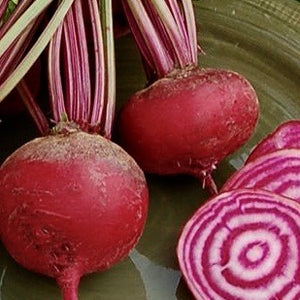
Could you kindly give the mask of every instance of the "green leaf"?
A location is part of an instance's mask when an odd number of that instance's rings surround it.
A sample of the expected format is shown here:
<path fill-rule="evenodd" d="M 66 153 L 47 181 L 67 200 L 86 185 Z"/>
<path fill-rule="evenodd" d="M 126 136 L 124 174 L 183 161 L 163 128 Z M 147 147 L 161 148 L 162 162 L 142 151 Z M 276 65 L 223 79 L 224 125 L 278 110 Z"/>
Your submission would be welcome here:
<path fill-rule="evenodd" d="M 19 2 L 19 0 L 10 0 L 7 7 L 6 12 L 5 12 L 3 17 L 1 21 L 0 20 L 0 25 L 6 21 L 10 16 Z"/>

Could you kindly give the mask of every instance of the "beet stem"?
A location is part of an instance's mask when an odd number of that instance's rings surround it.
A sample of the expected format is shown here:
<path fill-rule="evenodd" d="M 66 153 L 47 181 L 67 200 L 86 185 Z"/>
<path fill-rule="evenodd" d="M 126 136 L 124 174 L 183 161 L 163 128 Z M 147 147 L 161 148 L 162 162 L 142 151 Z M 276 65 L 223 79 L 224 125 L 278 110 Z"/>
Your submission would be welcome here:
<path fill-rule="evenodd" d="M 1 20 L 7 8 L 8 4 L 8 1 L 10 0 L 3 0 L 0 4 L 0 20 Z"/>
<path fill-rule="evenodd" d="M 49 124 L 46 117 L 40 108 L 37 104 L 32 95 L 24 79 L 22 80 L 21 80 L 17 87 L 19 93 L 25 105 L 36 124 L 40 133 L 43 135 L 47 134 L 49 130 Z"/>
<path fill-rule="evenodd" d="M 16 6 L 14 10 L 7 20 L 2 26 L 0 29 L 0 40 L 4 35 L 9 29 L 13 24 L 20 16 L 29 6 L 32 2 L 32 0 L 22 0 L 24 1 L 20 1 L 20 3 Z M 9 2 L 8 0 L 7 3 Z"/>
<path fill-rule="evenodd" d="M 33 24 L 30 24 L 23 32 L 11 45 L 3 54 L 0 59 L 0 64 L 1 68 L 0 73 L 0 83 L 3 83 L 5 80 L 14 69 L 25 50 L 30 40 L 30 32 L 31 32 L 33 28 Z"/>
<path fill-rule="evenodd" d="M 92 28 L 93 38 L 93 45 L 94 49 L 93 50 L 95 57 L 95 74 L 94 93 L 93 106 L 92 111 L 90 117 L 90 121 L 91 125 L 95 125 L 101 122 L 101 116 L 103 115 L 104 105 L 104 81 L 105 65 L 103 53 L 103 38 L 101 25 L 99 12 L 99 8 L 98 3 L 94 0 L 88 0 L 88 3 L 90 12 Z"/>
<path fill-rule="evenodd" d="M 38 16 L 43 13 L 44 9 L 54 0 L 43 0 L 43 7 L 39 5 L 42 0 L 36 0 L 31 4 L 30 9 L 27 10 L 14 22 L 6 33 L 0 40 L 0 56 L 4 55 L 3 54 L 22 31 L 18 31 L 18 34 L 16 34 L 17 29 L 22 25 L 22 29 L 26 28 L 30 23 L 34 21 L 37 17 Z"/>
<path fill-rule="evenodd" d="M 192 61 L 194 65 L 198 65 L 198 54 L 197 56 L 198 50 L 197 33 L 195 20 L 195 16 L 192 1 L 190 0 L 184 0 L 186 1 L 182 1 L 183 9 L 183 10 L 185 17 L 187 33 L 188 37 L 187 38 L 190 54 L 191 52 L 191 61 Z M 200 52 L 202 51 L 200 47 Z"/>
<path fill-rule="evenodd" d="M 105 68 L 105 90 L 106 108 L 104 124 L 104 131 L 103 135 L 110 140 L 112 129 L 115 109 L 116 99 L 116 89 L 115 66 L 114 44 L 113 25 L 112 8 L 112 4 L 111 0 L 102 0 L 101 4 L 102 10 L 102 14 L 101 18 L 102 22 L 103 40 L 104 46 Z"/>
<path fill-rule="evenodd" d="M 145 57 L 145 60 L 153 62 L 153 66 L 151 67 L 157 75 L 157 76 L 162 77 L 173 69 L 174 66 L 170 57 L 159 34 L 155 28 L 144 6 L 140 1 L 130 0 L 126 0 L 126 5 L 124 5 L 124 9 L 127 19 L 140 51 L 143 56 L 150 54 L 150 57 Z M 133 22 L 132 17 L 137 25 L 132 27 Z M 132 12 L 128 14 L 128 8 Z M 122 1 L 125 3 L 125 0 Z"/>
<path fill-rule="evenodd" d="M 115 108 L 115 65 L 113 33 L 112 18 L 112 5 L 111 0 L 102 0 L 99 4 L 97 0 L 88 0 L 86 7 L 81 0 L 75 0 L 74 4 L 69 11 L 63 23 L 62 28 L 57 31 L 49 48 L 49 88 L 51 96 L 53 115 L 56 123 L 62 122 L 61 124 L 68 122 L 76 123 L 76 126 L 85 131 L 94 132 L 99 132 L 110 140 Z M 91 30 L 93 42 L 90 48 L 87 40 L 86 31 L 86 25 L 88 21 Z M 89 18 L 84 19 L 83 9 L 87 9 Z M 65 67 L 65 73 L 61 68 L 62 63 Z M 60 55 L 63 50 L 63 56 L 61 62 Z M 56 126 L 59 131 L 67 128 L 58 129 L 61 126 Z M 89 54 L 93 55 L 89 60 Z M 93 67 L 89 64 L 93 62 Z M 93 80 L 94 87 L 91 86 Z"/>
<path fill-rule="evenodd" d="M 25 75 L 29 70 L 30 68 L 38 58 L 46 47 L 68 11 L 74 0 L 62 0 L 60 3 L 58 8 L 45 28 L 29 51 L 9 77 L 0 87 L 0 103 L 6 97 Z M 0 53 L 4 53 L 7 48 L 9 48 L 10 44 L 12 43 L 11 39 L 13 39 L 18 31 L 21 25 L 26 27 L 32 19 L 32 15 L 36 16 L 43 13 L 44 9 L 51 3 L 45 0 L 36 0 L 20 18 L 14 24 L 0 41 Z M 37 5 L 40 9 L 35 9 Z M 31 18 L 28 18 L 28 14 L 30 14 Z"/>
<path fill-rule="evenodd" d="M 125 14 L 139 50 L 143 58 L 145 73 L 150 83 L 167 75 L 177 68 L 183 69 L 190 66 L 197 66 L 198 62 L 197 54 L 198 50 L 196 28 L 193 6 L 191 0 L 178 1 L 172 0 L 148 0 L 142 1 L 126 0 L 122 0 Z"/>
<path fill-rule="evenodd" d="M 61 48 L 62 34 L 62 24 L 58 27 L 57 31 L 51 40 L 49 45 L 48 60 L 48 81 L 49 87 L 50 101 L 52 109 L 53 117 L 56 122 L 59 122 L 66 114 L 65 102 L 63 90 L 62 85 L 62 79 L 60 71 Z"/>
<path fill-rule="evenodd" d="M 150 0 L 155 7 L 158 14 L 161 20 L 165 26 L 166 30 L 168 33 L 173 46 L 173 50 L 176 55 L 178 64 L 182 68 L 189 64 L 190 62 L 188 54 L 188 50 L 185 43 L 185 39 L 182 35 L 180 30 L 178 30 L 178 26 L 175 21 L 169 8 L 164 1 L 156 0 Z M 182 2 L 187 1 L 185 0 Z"/>
<path fill-rule="evenodd" d="M 183 40 L 186 44 L 186 46 L 189 50 L 187 53 L 188 56 L 189 54 L 189 60 L 191 60 L 191 51 L 189 43 L 188 44 L 189 38 L 188 33 L 186 29 L 184 16 L 182 14 L 179 6 L 177 0 L 167 0 L 167 2 L 170 8 L 170 10 L 174 18 L 175 22 L 177 25 L 178 30 L 183 38 Z M 183 6 L 185 2 L 184 0 L 183 4 Z"/>
<path fill-rule="evenodd" d="M 82 92 L 80 100 L 81 108 L 81 117 L 86 123 L 88 120 L 88 118 L 91 107 L 91 88 L 89 66 L 88 48 L 86 34 L 85 30 L 83 13 L 82 8 L 82 1 L 74 1 L 74 12 L 75 26 L 78 38 L 78 45 L 80 64 L 81 68 L 80 68 L 82 80 Z"/>
<path fill-rule="evenodd" d="M 0 84 L 2 84 L 9 76 L 13 71 L 23 56 L 33 38 L 34 35 L 39 25 L 42 18 L 42 15 L 41 15 L 25 28 L 21 34 L 15 39 L 11 45 L 3 54 L 0 59 L 1 70 L 0 71 Z"/>
<path fill-rule="evenodd" d="M 79 57 L 78 56 L 78 41 L 75 34 L 75 27 L 73 15 L 73 11 L 72 6 L 67 15 L 63 24 L 64 42 L 66 49 L 65 53 L 66 57 L 65 66 L 67 71 L 66 74 L 67 74 L 65 82 L 66 82 L 66 89 L 67 93 L 66 98 L 67 103 L 66 103 L 69 120 L 78 121 L 80 94 L 81 94 L 80 85 L 82 84 L 82 80 L 78 66 Z"/>

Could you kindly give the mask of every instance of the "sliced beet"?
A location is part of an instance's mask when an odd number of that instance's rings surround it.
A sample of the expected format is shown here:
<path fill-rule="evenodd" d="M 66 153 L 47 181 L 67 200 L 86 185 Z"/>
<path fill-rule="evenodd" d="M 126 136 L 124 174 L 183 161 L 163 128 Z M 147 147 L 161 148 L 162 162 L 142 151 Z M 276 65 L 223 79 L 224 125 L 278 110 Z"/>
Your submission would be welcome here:
<path fill-rule="evenodd" d="M 296 297 L 300 291 L 300 203 L 267 191 L 251 189 L 241 189 L 219 194 L 203 205 L 186 224 L 181 234 L 177 248 L 177 252 L 180 268 L 187 283 L 195 298 L 204 300 L 209 299 L 300 299 Z"/>
<path fill-rule="evenodd" d="M 227 181 L 222 188 L 221 191 L 228 191 L 240 188 L 258 188 L 274 192 L 281 195 L 300 201 L 300 149 L 282 149 L 262 156 L 251 162 L 250 162 L 238 171 L 233 174 Z"/>
<path fill-rule="evenodd" d="M 279 125 L 276 129 L 257 144 L 250 154 L 246 162 L 247 163 L 265 154 L 281 149 L 295 148 L 300 149 L 300 120 L 290 120 Z"/>

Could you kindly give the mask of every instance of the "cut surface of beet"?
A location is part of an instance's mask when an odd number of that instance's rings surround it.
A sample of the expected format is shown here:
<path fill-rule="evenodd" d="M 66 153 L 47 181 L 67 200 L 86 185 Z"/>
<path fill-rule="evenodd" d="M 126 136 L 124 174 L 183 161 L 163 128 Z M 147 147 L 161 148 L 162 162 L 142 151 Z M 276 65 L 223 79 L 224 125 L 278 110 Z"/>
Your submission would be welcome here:
<path fill-rule="evenodd" d="M 258 188 L 270 191 L 296 200 L 300 202 L 300 149 L 283 149 L 261 156 L 247 164 L 229 178 L 220 191 L 227 191 L 239 188 Z"/>
<path fill-rule="evenodd" d="M 209 299 L 217 300 L 222 299 L 258 299 L 262 300 L 273 299 L 298 299 L 294 297 L 300 290 L 300 204 L 292 200 L 267 191 L 251 189 L 241 189 L 219 194 L 207 202 L 195 213 L 185 226 L 181 234 L 177 248 L 177 252 L 180 268 L 187 283 L 195 298 L 204 300 Z"/>
<path fill-rule="evenodd" d="M 280 125 L 271 133 L 256 145 L 250 154 L 246 162 L 247 163 L 263 155 L 280 149 L 284 149 L 293 148 L 300 149 L 300 120 L 292 120 L 285 122 Z"/>

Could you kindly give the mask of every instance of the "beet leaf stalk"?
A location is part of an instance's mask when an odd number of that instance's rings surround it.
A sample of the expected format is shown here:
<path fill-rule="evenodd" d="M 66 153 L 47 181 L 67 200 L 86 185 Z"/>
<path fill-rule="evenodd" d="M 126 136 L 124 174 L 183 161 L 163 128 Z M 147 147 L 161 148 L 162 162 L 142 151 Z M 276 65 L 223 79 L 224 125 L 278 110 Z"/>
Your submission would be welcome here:
<path fill-rule="evenodd" d="M 148 80 L 152 81 L 164 77 L 176 68 L 196 67 L 198 63 L 197 54 L 198 49 L 197 44 L 196 29 L 194 19 L 194 13 L 191 1 L 179 1 L 175 0 L 167 1 L 146 1 L 122 0 L 129 24 L 145 63 L 145 67 L 147 70 Z"/>
<path fill-rule="evenodd" d="M 52 1 L 48 0 L 47 1 L 41 0 L 34 1 L 30 0 L 23 0 L 12 9 L 6 5 L 6 12 L 10 9 L 9 13 L 6 20 L 3 19 L 5 10 L 3 8 L 2 21 L 0 29 L 0 102 L 4 100 L 5 98 L 20 81 L 20 83 L 17 88 L 25 105 L 36 124 L 41 134 L 47 134 L 49 127 L 48 122 L 44 114 L 39 107 L 33 97 L 31 92 L 23 78 L 47 45 L 52 36 L 62 20 L 68 9 L 74 0 L 63 0 L 50 21 L 38 39 L 31 48 L 29 46 L 32 41 L 37 28 L 38 27 L 46 9 Z"/>
<path fill-rule="evenodd" d="M 55 12 L 48 24 L 32 47 L 26 52 L 26 54 L 14 69 L 8 78 L 4 80 L 4 82 L 0 84 L 0 102 L 4 100 L 4 99 L 20 81 L 28 71 L 46 47 L 54 33 L 68 11 L 74 0 L 61 0 L 59 7 Z M 31 23 L 46 9 L 53 0 L 35 0 L 9 27 L 9 28 L 1 38 L 0 41 L 0 57 L 11 47 L 14 42 Z M 20 5 L 31 1 L 27 0 L 23 0 Z"/>
<path fill-rule="evenodd" d="M 203 52 L 197 43 L 197 33 L 192 0 L 145 0 L 141 1 L 129 0 L 122 0 L 124 11 L 137 46 L 140 52 L 148 82 L 148 87 L 134 94 L 125 105 L 121 111 L 118 126 L 118 131 L 120 143 L 135 159 L 144 171 L 161 175 L 172 174 L 189 174 L 196 177 L 213 193 L 217 193 L 217 187 L 211 175 L 218 162 L 244 144 L 250 137 L 255 127 L 258 117 L 258 102 L 256 94 L 250 83 L 241 75 L 229 70 L 198 68 L 198 54 Z"/>
<path fill-rule="evenodd" d="M 37 16 L 32 22 L 28 24 L 16 38 L 7 49 L 0 57 L 0 85 L 7 79 L 14 70 L 24 56 L 31 42 L 43 16 L 43 14 Z M 0 40 L 4 36 L 17 19 L 25 12 L 33 1 L 22 1 L 18 4 L 13 1 L 7 1 L 2 4 L 0 16 L 2 22 L 0 26 Z M 35 105 L 35 101 L 32 94 L 25 81 L 25 79 L 22 79 L 17 87 L 17 89 L 27 109 L 33 118 L 37 126 L 40 133 L 45 134 L 48 130 L 48 123 L 43 113 L 38 106 Z"/>
<path fill-rule="evenodd" d="M 5 18 L 5 13 L 8 7 L 9 1 L 10 0 L 3 0 L 0 4 L 0 25 L 3 21 L 4 16 Z"/>
<path fill-rule="evenodd" d="M 64 300 L 78 300 L 78 283 L 84 274 L 106 270 L 121 260 L 126 258 L 141 236 L 146 219 L 148 204 L 148 192 L 144 174 L 135 162 L 122 148 L 110 141 L 115 102 L 115 74 L 111 0 L 75 0 L 69 8 L 65 17 L 54 32 L 48 47 L 48 74 L 53 126 L 48 135 L 32 140 L 14 152 L 0 167 L 0 234 L 3 244 L 11 255 L 25 268 L 54 278 L 61 289 Z M 26 67 L 41 50 L 46 38 L 34 48 L 34 55 L 23 62 Z M 58 4 L 55 16 L 63 3 Z M 17 189 L 20 193 L 11 192 Z"/>
<path fill-rule="evenodd" d="M 99 4 L 95 1 L 89 0 L 86 4 L 76 1 L 64 21 L 51 41 L 49 48 L 49 88 L 53 112 L 53 117 L 54 121 L 57 125 L 53 130 L 61 130 L 61 126 L 71 126 L 75 124 L 83 130 L 93 133 L 99 132 L 105 137 L 110 138 L 113 118 L 115 107 L 115 73 L 113 41 L 111 37 L 112 25 L 111 17 L 107 14 L 112 10 L 110 6 L 104 9 L 100 18 Z M 86 32 L 85 28 L 85 15 L 90 21 L 89 28 L 91 28 L 91 32 Z M 92 45 L 88 45 L 87 40 L 87 34 L 91 35 L 93 41 Z M 61 61 L 65 69 L 64 73 L 61 72 L 62 68 Z M 105 27 L 102 26 L 100 20 L 104 20 Z M 84 16 L 83 11 L 86 8 L 86 12 Z M 106 5 L 110 5 L 109 1 Z"/>

